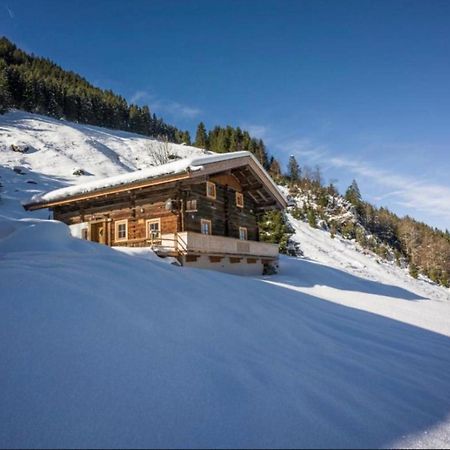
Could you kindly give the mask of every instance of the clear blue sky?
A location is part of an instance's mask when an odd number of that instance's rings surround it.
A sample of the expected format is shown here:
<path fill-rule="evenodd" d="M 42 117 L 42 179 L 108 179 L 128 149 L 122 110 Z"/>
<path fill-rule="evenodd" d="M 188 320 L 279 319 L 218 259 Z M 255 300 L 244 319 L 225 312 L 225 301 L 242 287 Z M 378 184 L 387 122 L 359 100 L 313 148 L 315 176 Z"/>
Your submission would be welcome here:
<path fill-rule="evenodd" d="M 198 121 L 203 120 L 208 127 L 228 124 L 243 126 L 266 141 L 269 151 L 285 164 L 290 154 L 294 154 L 302 166 L 320 164 L 327 180 L 336 179 L 342 192 L 355 177 L 366 200 L 386 206 L 401 215 L 408 214 L 439 228 L 450 228 L 450 1 L 239 1 L 62 1 L 40 1 L 0 0 L 0 32 L 28 51 L 50 58 L 65 68 L 78 72 L 100 87 L 109 88 L 140 104 L 148 104 L 152 110 L 177 126 L 190 129 L 193 135 Z"/>

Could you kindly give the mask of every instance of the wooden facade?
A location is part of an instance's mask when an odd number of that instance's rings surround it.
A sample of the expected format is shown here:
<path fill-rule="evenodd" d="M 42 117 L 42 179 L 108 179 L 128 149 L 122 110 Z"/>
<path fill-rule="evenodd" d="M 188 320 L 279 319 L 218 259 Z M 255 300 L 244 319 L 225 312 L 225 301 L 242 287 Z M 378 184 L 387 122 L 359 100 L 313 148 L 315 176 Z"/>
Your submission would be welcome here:
<path fill-rule="evenodd" d="M 159 253 L 177 257 L 182 264 L 194 263 L 202 256 L 207 256 L 212 269 L 217 262 L 224 266 L 224 257 L 229 264 L 244 263 L 252 265 L 259 261 L 263 265 L 277 260 L 277 254 L 269 244 L 251 245 L 236 241 L 259 242 L 258 219 L 265 210 L 276 207 L 283 207 L 283 198 L 274 196 L 266 180 L 257 173 L 263 168 L 242 157 L 239 165 L 234 160 L 205 165 L 205 169 L 152 179 L 145 183 L 140 182 L 126 186 L 122 185 L 46 203 L 24 205 L 28 210 L 47 206 L 53 210 L 54 219 L 68 224 L 79 237 L 111 246 L 153 246 Z M 191 234 L 208 234 L 208 246 L 202 246 L 202 240 L 196 239 L 195 247 L 188 247 L 188 242 L 193 242 Z M 184 236 L 184 244 L 180 240 L 180 236 Z M 217 236 L 216 243 L 211 236 Z"/>

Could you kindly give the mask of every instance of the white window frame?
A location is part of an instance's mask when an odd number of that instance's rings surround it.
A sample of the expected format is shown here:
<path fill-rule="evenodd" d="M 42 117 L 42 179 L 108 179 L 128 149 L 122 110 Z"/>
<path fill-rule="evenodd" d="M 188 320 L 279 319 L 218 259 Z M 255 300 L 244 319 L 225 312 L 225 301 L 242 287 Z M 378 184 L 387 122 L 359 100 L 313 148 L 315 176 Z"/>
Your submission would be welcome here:
<path fill-rule="evenodd" d="M 121 220 L 115 221 L 115 241 L 118 242 L 124 241 L 128 240 L 128 219 L 123 219 L 125 220 Z M 125 237 L 119 237 L 119 226 L 121 225 L 125 225 Z"/>
<path fill-rule="evenodd" d="M 239 239 L 242 240 L 248 240 L 248 231 L 247 227 L 239 227 Z M 242 236 L 244 235 L 245 237 Z"/>
<path fill-rule="evenodd" d="M 162 231 L 161 228 L 161 219 L 159 218 L 155 218 L 157 219 L 150 219 L 146 220 L 146 238 L 150 240 L 161 240 Z M 159 236 L 155 239 L 150 235 L 149 229 L 149 225 L 153 223 L 157 223 L 158 225 L 158 232 Z"/>
<path fill-rule="evenodd" d="M 216 184 L 212 182 L 208 181 L 206 183 L 206 194 L 207 198 L 214 199 L 215 201 L 217 193 L 216 192 Z M 210 188 L 212 188 L 213 192 L 214 193 L 210 193 Z"/>
<path fill-rule="evenodd" d="M 243 193 L 239 192 L 236 192 L 235 195 L 236 206 L 240 208 L 244 208 L 244 197 Z"/>
<path fill-rule="evenodd" d="M 212 224 L 211 220 L 205 219 L 201 219 L 201 234 L 210 235 L 212 235 Z M 203 228 L 204 224 L 208 224 L 208 233 L 204 233 Z"/>

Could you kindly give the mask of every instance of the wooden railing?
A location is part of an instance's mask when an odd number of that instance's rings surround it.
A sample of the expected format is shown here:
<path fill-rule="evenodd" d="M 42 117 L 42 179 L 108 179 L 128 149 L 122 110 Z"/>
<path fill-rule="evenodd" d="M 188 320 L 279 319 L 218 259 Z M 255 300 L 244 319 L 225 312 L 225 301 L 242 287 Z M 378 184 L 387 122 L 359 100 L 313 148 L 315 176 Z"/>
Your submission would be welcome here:
<path fill-rule="evenodd" d="M 183 255 L 189 253 L 215 255 L 241 255 L 268 258 L 278 258 L 278 245 L 257 241 L 242 240 L 223 236 L 209 235 L 193 232 L 181 232 L 179 233 L 163 233 L 160 237 L 133 239 L 125 241 L 121 241 L 118 245 L 144 246 L 148 246 L 162 253 L 178 255 L 179 254 Z"/>
<path fill-rule="evenodd" d="M 160 247 L 165 248 L 172 248 L 182 254 L 189 252 L 211 254 L 245 255 L 272 258 L 278 257 L 278 245 L 256 241 L 240 240 L 235 238 L 197 233 L 193 232 L 181 232 L 170 234 L 162 234 Z"/>

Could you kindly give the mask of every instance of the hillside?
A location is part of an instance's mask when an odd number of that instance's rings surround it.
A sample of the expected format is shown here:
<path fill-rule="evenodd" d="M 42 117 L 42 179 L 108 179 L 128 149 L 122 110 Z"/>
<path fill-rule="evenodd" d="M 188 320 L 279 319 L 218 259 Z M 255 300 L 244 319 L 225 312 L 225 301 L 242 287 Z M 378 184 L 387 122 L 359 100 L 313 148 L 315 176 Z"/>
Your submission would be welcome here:
<path fill-rule="evenodd" d="M 93 85 L 79 74 L 65 69 L 48 59 L 24 52 L 5 37 L 0 37 L 0 114 L 15 108 L 73 122 L 133 132 L 148 136 L 167 139 L 169 142 L 191 144 L 191 137 L 187 130 L 183 131 L 167 123 L 161 118 L 152 113 L 147 105 L 141 106 L 127 102 L 125 98 L 110 90 L 104 90 Z M 217 152 L 229 152 L 239 150 L 246 150 L 254 154 L 264 167 L 279 170 L 279 163 L 268 154 L 263 141 L 251 136 L 249 132 L 238 127 L 226 126 L 217 126 L 207 131 L 203 122 L 199 122 L 197 130 L 194 145 Z"/>
<path fill-rule="evenodd" d="M 160 142 L 142 135 L 127 132 L 80 124 L 15 110 L 0 116 L 0 125 L 2 133 L 0 144 L 0 164 L 10 167 L 15 165 L 19 165 L 44 174 L 67 178 L 71 182 L 81 179 L 72 175 L 76 169 L 82 169 L 91 176 L 100 177 L 106 177 L 140 169 L 153 164 L 153 152 Z M 203 150 L 193 147 L 177 144 L 167 143 L 170 153 L 178 157 L 183 157 L 194 154 L 204 154 Z M 16 152 L 12 149 L 11 145 L 18 147 Z M 81 177 L 85 182 L 87 178 Z"/>
<path fill-rule="evenodd" d="M 36 192 L 141 168 L 153 162 L 147 153 L 160 144 L 142 136 L 61 121 L 16 111 L 0 117 L 0 256 L 0 354 L 3 362 L 0 419 L 0 441 L 6 447 L 442 447 L 450 447 L 450 352 L 450 291 L 423 279 L 415 280 L 393 262 L 387 262 L 347 240 L 288 216 L 304 257 L 282 257 L 280 274 L 268 277 L 248 278 L 172 266 L 147 250 L 121 251 L 71 238 L 66 225 L 46 220 L 46 212 L 25 213 L 19 203 Z M 181 145 L 170 145 L 172 155 L 185 156 L 202 150 Z M 11 144 L 28 151 L 24 153 L 11 150 Z M 92 175 L 72 175 L 79 168 Z"/>
<path fill-rule="evenodd" d="M 326 185 L 321 179 L 320 170 L 316 168 L 316 173 L 298 176 L 295 182 L 284 179 L 280 180 L 290 205 L 289 212 L 296 219 L 306 221 L 312 227 L 328 231 L 331 237 L 339 236 L 357 243 L 363 252 L 377 255 L 380 260 L 393 262 L 400 267 L 407 268 L 413 278 L 424 278 L 446 287 L 450 287 L 450 232 L 437 229 L 408 216 L 400 217 L 386 208 L 376 206 L 363 200 L 355 179 L 342 196 L 332 184 Z"/>
<path fill-rule="evenodd" d="M 130 104 L 121 96 L 109 90 L 104 90 L 93 85 L 84 78 L 78 74 L 64 69 L 48 59 L 27 53 L 19 48 L 5 37 L 0 37 L 0 114 L 11 108 L 16 108 L 57 118 L 63 118 L 80 123 L 102 126 L 141 133 L 148 136 L 165 136 L 172 142 L 190 142 L 189 132 L 180 130 L 173 126 L 166 123 L 151 112 L 148 106 L 141 106 Z"/>
<path fill-rule="evenodd" d="M 180 158 L 192 155 L 203 155 L 205 151 L 197 148 L 173 143 L 162 144 L 158 141 L 141 135 L 54 119 L 49 117 L 18 111 L 12 111 L 0 116 L 0 181 L 5 185 L 0 194 L 5 202 L 11 199 L 11 206 L 19 216 L 23 214 L 22 208 L 17 208 L 17 200 L 23 201 L 34 193 L 68 185 L 75 184 L 141 169 L 155 164 L 155 157 L 165 145 L 172 158 Z M 20 176 L 13 172 L 14 168 L 22 172 Z M 20 188 L 15 187 L 15 183 L 20 183 Z M 75 175 L 81 171 L 85 175 Z"/>

